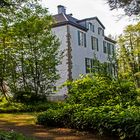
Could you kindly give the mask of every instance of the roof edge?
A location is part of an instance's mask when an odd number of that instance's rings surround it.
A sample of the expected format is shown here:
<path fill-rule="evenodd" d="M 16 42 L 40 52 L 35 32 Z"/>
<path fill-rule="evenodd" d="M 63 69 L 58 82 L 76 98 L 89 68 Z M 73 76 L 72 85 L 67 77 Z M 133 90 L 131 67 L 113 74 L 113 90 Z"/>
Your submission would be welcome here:
<path fill-rule="evenodd" d="M 83 21 L 96 19 L 103 28 L 104 30 L 105 28 L 105 27 L 98 18 L 99 17 L 90 17 L 92 18 L 87 18 L 79 20 L 78 21 L 78 22 L 82 22 Z"/>
<path fill-rule="evenodd" d="M 106 36 L 105 35 L 104 39 L 111 42 L 115 44 L 118 42 L 114 40 Z"/>
<path fill-rule="evenodd" d="M 88 29 L 82 26 L 81 26 L 69 21 L 63 21 L 65 22 L 61 22 L 53 24 L 52 27 L 53 28 L 61 26 L 68 25 L 68 24 L 78 28 L 82 30 L 87 31 Z"/>

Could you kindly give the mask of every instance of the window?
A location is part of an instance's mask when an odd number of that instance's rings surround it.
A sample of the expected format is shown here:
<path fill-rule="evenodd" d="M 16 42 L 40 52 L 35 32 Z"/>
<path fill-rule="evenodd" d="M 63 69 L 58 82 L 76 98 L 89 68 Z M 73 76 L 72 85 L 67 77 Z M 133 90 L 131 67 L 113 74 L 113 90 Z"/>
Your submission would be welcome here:
<path fill-rule="evenodd" d="M 94 25 L 93 24 L 89 22 L 88 24 L 88 28 L 89 30 L 94 32 Z"/>
<path fill-rule="evenodd" d="M 90 58 L 85 58 L 85 63 L 86 73 L 91 73 L 92 72 L 93 73 L 99 71 L 99 60 L 95 60 Z"/>
<path fill-rule="evenodd" d="M 92 49 L 93 50 L 99 51 L 98 43 L 98 39 L 95 37 L 91 37 L 91 41 Z"/>
<path fill-rule="evenodd" d="M 79 46 L 83 46 L 86 47 L 86 33 L 84 33 L 80 31 L 78 31 L 78 44 Z"/>
<path fill-rule="evenodd" d="M 90 58 L 85 58 L 85 63 L 86 73 L 90 73 L 91 67 L 91 63 Z"/>
<path fill-rule="evenodd" d="M 89 22 L 88 25 L 88 29 L 91 30 L 92 30 L 92 23 Z"/>
<path fill-rule="evenodd" d="M 107 53 L 107 44 L 104 40 L 103 42 L 103 52 L 106 53 Z"/>
<path fill-rule="evenodd" d="M 104 35 L 104 30 L 103 29 L 99 27 L 98 30 L 98 34 L 100 35 Z"/>
<path fill-rule="evenodd" d="M 115 52 L 115 47 L 116 46 L 112 45 L 112 53 L 114 56 Z"/>
<path fill-rule="evenodd" d="M 112 68 L 112 64 L 108 63 L 108 72 L 111 76 L 113 74 L 112 71 L 113 73 Z"/>
<path fill-rule="evenodd" d="M 92 25 L 92 31 L 95 32 L 94 25 Z"/>
<path fill-rule="evenodd" d="M 111 54 L 111 44 L 109 43 L 107 43 L 107 53 L 110 54 Z"/>
<path fill-rule="evenodd" d="M 105 62 L 104 65 L 105 72 L 110 75 L 113 75 L 113 65 L 110 63 Z"/>

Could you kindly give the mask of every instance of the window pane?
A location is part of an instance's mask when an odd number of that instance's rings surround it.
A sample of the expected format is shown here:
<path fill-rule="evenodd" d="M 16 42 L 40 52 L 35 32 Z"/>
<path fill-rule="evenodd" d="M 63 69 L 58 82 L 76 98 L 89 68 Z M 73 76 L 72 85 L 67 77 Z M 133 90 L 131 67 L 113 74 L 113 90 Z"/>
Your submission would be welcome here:
<path fill-rule="evenodd" d="M 79 46 L 83 46 L 86 47 L 86 33 L 84 33 L 80 31 L 78 31 L 78 44 Z"/>
<path fill-rule="evenodd" d="M 107 48 L 108 54 L 111 54 L 111 44 L 107 43 Z"/>

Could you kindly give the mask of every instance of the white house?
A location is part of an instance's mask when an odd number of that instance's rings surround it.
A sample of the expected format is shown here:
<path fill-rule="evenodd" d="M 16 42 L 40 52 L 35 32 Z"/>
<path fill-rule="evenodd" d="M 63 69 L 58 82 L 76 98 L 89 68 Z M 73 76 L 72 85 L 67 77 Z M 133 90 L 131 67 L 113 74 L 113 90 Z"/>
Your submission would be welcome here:
<path fill-rule="evenodd" d="M 72 14 L 66 14 L 66 10 L 64 6 L 60 5 L 58 7 L 58 14 L 54 15 L 53 17 L 56 22 L 53 27 L 53 32 L 59 39 L 61 44 L 60 49 L 64 52 L 64 56 L 62 60 L 62 64 L 58 66 L 59 73 L 61 78 L 60 79 L 57 83 L 57 87 L 58 86 L 62 85 L 65 81 L 74 79 L 78 78 L 80 74 L 85 74 L 89 72 L 89 68 L 92 68 L 94 64 L 94 57 L 96 54 L 96 58 L 101 62 L 108 62 L 108 57 L 113 55 L 115 51 L 115 41 L 105 36 L 104 33 L 105 27 L 97 17 L 93 17 L 80 20 L 77 19 L 72 16 Z M 60 95 L 60 98 L 64 96 L 64 95 L 67 91 L 67 88 L 62 88 L 57 94 L 57 99 Z"/>

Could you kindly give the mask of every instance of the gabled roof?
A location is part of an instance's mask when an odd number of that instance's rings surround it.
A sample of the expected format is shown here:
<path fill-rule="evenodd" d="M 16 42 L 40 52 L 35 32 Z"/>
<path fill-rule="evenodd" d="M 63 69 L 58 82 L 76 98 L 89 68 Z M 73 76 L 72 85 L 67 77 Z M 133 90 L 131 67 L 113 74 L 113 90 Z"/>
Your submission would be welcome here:
<path fill-rule="evenodd" d="M 67 23 L 69 23 L 79 27 L 80 28 L 87 30 L 87 28 L 81 25 L 80 22 L 90 20 L 94 20 L 95 18 L 98 22 L 103 28 L 104 30 L 105 28 L 105 27 L 98 18 L 98 17 L 87 18 L 80 20 L 79 20 L 75 18 L 70 15 L 62 13 L 60 14 L 54 15 L 53 18 L 55 19 L 56 23 L 55 27 L 58 23 L 60 26 L 60 22 L 61 24 L 64 23 L 62 24 Z"/>
<path fill-rule="evenodd" d="M 77 21 L 80 22 L 90 20 L 95 20 L 95 18 L 98 22 L 103 28 L 104 30 L 105 28 L 105 27 L 98 18 L 99 17 L 90 17 L 92 18 L 87 18 Z"/>
<path fill-rule="evenodd" d="M 53 26 L 54 27 L 63 26 L 64 25 L 68 25 L 68 24 L 76 27 L 82 30 L 86 31 L 89 29 L 84 26 L 80 24 L 80 22 L 85 21 L 92 20 L 96 19 L 100 25 L 101 25 L 104 30 L 106 28 L 104 26 L 98 18 L 98 17 L 87 18 L 80 20 L 79 20 L 75 18 L 70 15 L 62 13 L 60 14 L 54 15 L 53 17 L 56 22 Z M 105 36 L 105 40 L 109 41 L 110 42 L 115 43 L 117 42 Z"/>

